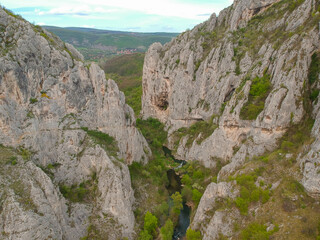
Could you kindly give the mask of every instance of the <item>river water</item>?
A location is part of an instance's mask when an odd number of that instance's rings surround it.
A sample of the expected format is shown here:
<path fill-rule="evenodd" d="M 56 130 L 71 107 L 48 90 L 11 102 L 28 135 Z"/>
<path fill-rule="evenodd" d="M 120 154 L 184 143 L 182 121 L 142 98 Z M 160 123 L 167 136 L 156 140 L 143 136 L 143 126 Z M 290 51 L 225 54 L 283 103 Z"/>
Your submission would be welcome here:
<path fill-rule="evenodd" d="M 186 235 L 186 231 L 190 224 L 190 216 L 191 208 L 187 206 L 185 202 L 183 202 L 183 208 L 180 213 L 179 217 L 178 222 L 175 227 L 174 232 L 172 239 L 177 240 L 181 239 Z M 169 182 L 169 183 L 167 187 L 169 194 L 171 195 L 176 192 L 180 192 L 181 194 L 182 187 L 181 180 L 180 176 L 176 173 L 175 169 L 170 169 L 167 171 L 167 175 Z M 182 160 L 178 160 L 173 157 L 170 150 L 168 148 L 164 147 L 163 146 L 164 153 L 165 151 L 166 156 L 172 158 L 175 162 L 180 163 L 179 167 L 183 166 L 186 162 Z"/>

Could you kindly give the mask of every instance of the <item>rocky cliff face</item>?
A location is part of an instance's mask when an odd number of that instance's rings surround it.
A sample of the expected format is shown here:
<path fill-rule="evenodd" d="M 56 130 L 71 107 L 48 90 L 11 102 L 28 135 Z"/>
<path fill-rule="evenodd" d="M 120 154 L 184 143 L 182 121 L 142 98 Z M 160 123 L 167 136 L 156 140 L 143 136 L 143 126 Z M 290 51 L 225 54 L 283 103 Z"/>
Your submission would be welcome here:
<path fill-rule="evenodd" d="M 247 158 L 276 148 L 277 141 L 291 124 L 300 123 L 307 112 L 303 105 L 303 98 L 312 54 L 319 49 L 319 32 L 317 19 L 318 13 L 314 16 L 316 1 L 308 0 L 295 3 L 288 1 L 271 1 L 235 1 L 232 6 L 222 11 L 217 18 L 214 13 L 209 20 L 182 34 L 171 42 L 163 46 L 157 43 L 149 49 L 145 59 L 143 78 L 143 116 L 158 118 L 167 125 L 170 134 L 169 147 L 176 150 L 176 156 L 181 159 L 201 161 L 205 166 L 214 166 L 217 158 L 229 164 L 220 172 L 220 178 L 231 172 Z M 268 82 L 264 98 L 259 102 L 255 100 L 251 92 L 256 82 Z M 183 129 L 197 123 L 207 123 L 209 131 L 196 135 Z M 258 107 L 260 103 L 260 109 L 249 109 L 254 105 Z"/>
<path fill-rule="evenodd" d="M 319 156 L 319 103 L 318 99 L 320 74 L 319 53 L 320 49 L 319 20 L 320 22 L 319 2 L 313 0 L 291 1 L 286 0 L 248 1 L 235 0 L 232 6 L 222 11 L 217 18 L 214 13 L 209 20 L 182 34 L 164 46 L 158 43 L 152 45 L 146 55 L 143 76 L 143 88 L 142 111 L 144 118 L 153 117 L 165 123 L 169 132 L 168 147 L 173 149 L 177 158 L 189 161 L 199 161 L 207 167 L 216 167 L 217 163 L 225 165 L 218 174 L 218 184 L 210 184 L 202 197 L 191 226 L 201 231 L 204 239 L 221 239 L 221 234 L 227 237 L 235 236 L 235 223 L 244 227 L 246 221 L 235 206 L 241 206 L 239 202 L 231 206 L 225 203 L 237 196 L 243 201 L 243 187 L 239 188 L 229 183 L 228 176 L 244 174 L 255 169 L 250 161 L 263 154 L 268 159 L 281 159 L 285 161 L 294 161 L 295 166 L 279 167 L 273 161 L 265 181 L 269 182 L 268 191 L 274 191 L 281 200 L 264 211 L 264 206 L 258 204 L 250 209 L 255 222 L 261 220 L 268 211 L 273 213 L 272 219 L 283 221 L 282 215 L 273 209 L 279 206 L 284 212 L 294 211 L 287 208 L 285 190 L 288 186 L 286 177 L 295 179 L 302 183 L 310 196 L 318 198 L 320 193 Z M 306 125 L 310 126 L 311 138 L 307 141 L 302 140 L 296 145 L 286 140 L 294 131 L 298 132 L 292 141 L 308 136 Z M 290 223 L 283 223 L 279 240 L 285 234 L 291 234 Z M 296 147 L 294 155 L 286 149 Z M 296 201 L 299 197 L 290 195 L 291 201 Z M 268 232 L 275 226 L 268 222 Z M 278 175 L 274 177 L 272 171 Z M 259 180 L 255 184 L 259 186 Z"/>
<path fill-rule="evenodd" d="M 95 64 L 85 64 L 81 55 L 70 44 L 65 44 L 59 39 L 37 26 L 32 25 L 6 10 L 0 8 L 0 144 L 17 150 L 9 150 L 20 156 L 13 166 L 3 165 L 1 169 L 1 211 L 0 236 L 9 239 L 78 239 L 83 236 L 108 235 L 110 240 L 125 237 L 132 238 L 134 223 L 132 204 L 134 200 L 128 168 L 124 163 L 130 164 L 134 161 L 143 162 L 148 161 L 150 150 L 144 138 L 135 127 L 135 119 L 133 111 L 125 102 L 125 98 L 113 80 L 106 80 L 104 72 Z M 91 196 L 83 199 L 81 191 Z"/>

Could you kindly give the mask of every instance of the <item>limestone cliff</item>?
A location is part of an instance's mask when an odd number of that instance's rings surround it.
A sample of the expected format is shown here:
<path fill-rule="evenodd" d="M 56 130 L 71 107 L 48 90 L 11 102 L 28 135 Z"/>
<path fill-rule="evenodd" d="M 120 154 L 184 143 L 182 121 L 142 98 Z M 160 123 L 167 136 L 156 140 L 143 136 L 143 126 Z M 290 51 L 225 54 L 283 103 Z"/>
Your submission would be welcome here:
<path fill-rule="evenodd" d="M 155 117 L 165 123 L 169 131 L 169 147 L 176 150 L 177 158 L 188 160 L 200 160 L 205 166 L 214 167 L 218 158 L 229 164 L 223 168 L 218 176 L 222 177 L 229 174 L 242 164 L 246 157 L 251 157 L 273 149 L 277 146 L 277 141 L 286 131 L 289 126 L 301 122 L 306 114 L 303 98 L 308 84 L 308 74 L 312 55 L 319 50 L 319 36 L 317 2 L 313 0 L 297 1 L 274 0 L 264 1 L 238 1 L 217 16 L 212 14 L 209 20 L 182 34 L 164 46 L 158 43 L 151 46 L 146 55 L 143 76 L 143 93 L 142 112 L 144 117 Z M 259 103 L 253 93 L 255 83 L 261 81 L 268 84 Z M 194 126 L 194 131 L 199 126 L 203 126 L 205 132 L 194 133 L 190 126 Z"/>
<path fill-rule="evenodd" d="M 5 9 L 0 8 L 0 144 L 15 149 L 14 153 L 25 158 L 18 157 L 18 161 L 13 166 L 1 165 L 0 215 L 2 220 L 0 224 L 0 238 L 15 239 L 78 239 L 89 234 L 99 234 L 114 239 L 125 237 L 132 238 L 134 219 L 132 208 L 134 197 L 127 165 L 134 161 L 147 162 L 150 151 L 145 139 L 135 127 L 135 119 L 133 111 L 125 102 L 125 98 L 113 80 L 106 80 L 104 72 L 95 64 L 85 64 L 80 53 L 70 45 L 63 43 L 60 39 L 39 27 L 29 23 Z M 81 190 L 91 195 L 82 200 Z"/>

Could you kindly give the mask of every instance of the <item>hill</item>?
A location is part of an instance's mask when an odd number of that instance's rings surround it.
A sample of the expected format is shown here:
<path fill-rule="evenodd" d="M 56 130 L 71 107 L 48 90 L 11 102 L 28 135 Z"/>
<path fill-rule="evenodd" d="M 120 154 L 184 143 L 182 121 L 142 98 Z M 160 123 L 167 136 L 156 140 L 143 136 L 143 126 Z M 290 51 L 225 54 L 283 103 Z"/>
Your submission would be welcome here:
<path fill-rule="evenodd" d="M 102 58 L 109 57 L 115 55 L 122 50 L 129 50 L 132 52 L 145 52 L 152 43 L 157 42 L 164 44 L 170 41 L 174 37 L 178 35 L 177 33 L 147 33 L 127 32 L 104 30 L 85 28 L 79 28 L 73 27 L 67 28 L 63 28 L 51 26 L 44 26 L 44 28 L 58 36 L 64 41 L 73 45 L 83 54 L 86 60 L 94 60 L 96 61 Z"/>

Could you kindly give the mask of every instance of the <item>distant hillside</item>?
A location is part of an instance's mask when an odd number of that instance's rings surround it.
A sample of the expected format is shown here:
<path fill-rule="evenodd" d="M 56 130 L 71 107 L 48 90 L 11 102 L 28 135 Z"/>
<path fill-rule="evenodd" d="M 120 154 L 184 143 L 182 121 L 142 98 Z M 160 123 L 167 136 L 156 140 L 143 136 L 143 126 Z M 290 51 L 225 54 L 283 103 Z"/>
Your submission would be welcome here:
<path fill-rule="evenodd" d="M 138 116 L 141 109 L 141 105 L 142 87 L 141 85 L 142 81 L 142 75 L 145 53 L 135 53 L 137 54 L 125 55 L 117 56 L 100 64 L 100 67 L 105 71 L 107 79 L 110 78 L 116 81 L 118 85 L 120 90 L 123 91 L 126 96 L 126 103 L 130 105 L 133 109 L 136 115 Z"/>
<path fill-rule="evenodd" d="M 145 52 L 151 44 L 155 42 L 159 42 L 163 44 L 170 41 L 174 37 L 178 35 L 177 33 L 146 33 L 124 32 L 118 31 L 102 30 L 87 28 L 78 28 L 72 27 L 68 28 L 64 28 L 49 26 L 44 26 L 45 29 L 53 33 L 58 36 L 64 41 L 73 44 L 84 56 L 86 60 L 94 60 L 98 61 L 99 59 L 116 55 L 118 51 L 129 49 L 133 52 Z"/>

